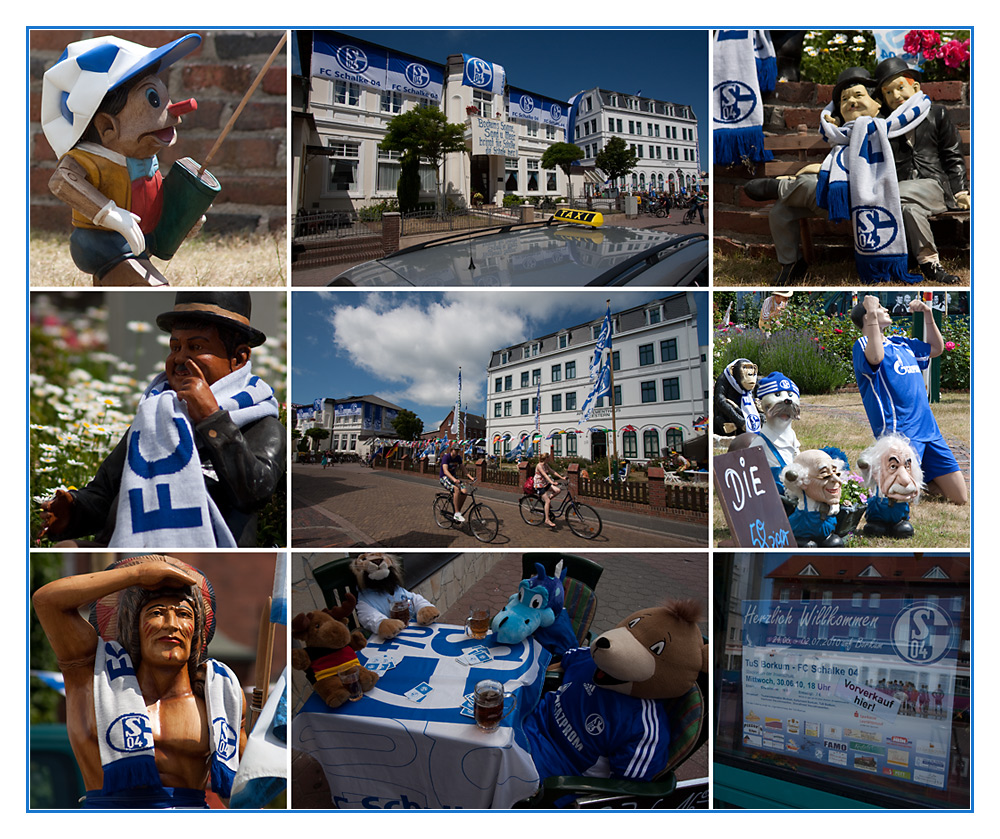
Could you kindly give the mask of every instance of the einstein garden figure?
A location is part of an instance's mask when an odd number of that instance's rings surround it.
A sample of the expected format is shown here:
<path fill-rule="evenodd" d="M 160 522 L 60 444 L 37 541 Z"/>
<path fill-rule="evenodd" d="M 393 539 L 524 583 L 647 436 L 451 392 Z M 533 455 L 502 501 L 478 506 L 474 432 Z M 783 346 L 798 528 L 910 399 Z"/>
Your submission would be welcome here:
<path fill-rule="evenodd" d="M 910 505 L 918 503 L 923 487 L 923 477 L 919 460 L 906 438 L 899 434 L 886 434 L 859 456 L 858 465 L 870 494 L 867 502 L 863 534 L 867 536 L 887 536 L 893 538 L 908 538 L 913 536 L 914 528 L 910 521 Z"/>
<path fill-rule="evenodd" d="M 93 276 L 94 286 L 166 286 L 164 275 L 151 264 L 150 255 L 169 260 L 184 239 L 200 230 L 203 215 L 219 190 L 217 181 L 188 158 L 176 162 L 165 179 L 160 173 L 157 153 L 175 144 L 182 116 L 198 107 L 194 99 L 173 103 L 161 72 L 199 47 L 201 37 L 192 33 L 154 50 L 110 35 L 71 43 L 57 62 L 44 74 L 41 103 L 41 121 L 44 134 L 60 161 L 48 184 L 53 194 L 72 209 L 71 256 L 80 270 Z"/>
<path fill-rule="evenodd" d="M 824 548 L 843 547 L 843 540 L 837 533 L 837 515 L 840 509 L 843 480 L 841 476 L 841 465 L 823 450 L 805 450 L 782 472 L 786 498 L 795 506 L 787 518 L 799 547 L 819 547 Z"/>

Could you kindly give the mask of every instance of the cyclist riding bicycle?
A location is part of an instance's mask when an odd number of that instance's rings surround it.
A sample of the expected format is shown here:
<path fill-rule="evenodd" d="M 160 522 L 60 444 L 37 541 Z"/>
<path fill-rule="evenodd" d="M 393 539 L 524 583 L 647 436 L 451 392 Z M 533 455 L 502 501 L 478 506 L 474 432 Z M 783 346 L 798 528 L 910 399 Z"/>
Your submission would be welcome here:
<path fill-rule="evenodd" d="M 455 511 L 453 518 L 457 522 L 464 522 L 465 518 L 460 512 L 467 496 L 462 487 L 461 479 L 458 475 L 463 466 L 460 447 L 456 445 L 451 445 L 441 459 L 439 469 L 439 481 L 443 487 L 453 492 L 453 500 Z M 466 478 L 471 481 L 476 479 L 465 469 Z"/>
<path fill-rule="evenodd" d="M 544 504 L 545 524 L 553 529 L 557 526 L 550 518 L 551 503 L 560 493 L 561 489 L 556 483 L 556 479 L 566 481 L 565 476 L 560 475 L 550 467 L 552 456 L 551 452 L 542 453 L 540 460 L 536 466 L 533 480 L 536 493 L 542 497 Z"/>

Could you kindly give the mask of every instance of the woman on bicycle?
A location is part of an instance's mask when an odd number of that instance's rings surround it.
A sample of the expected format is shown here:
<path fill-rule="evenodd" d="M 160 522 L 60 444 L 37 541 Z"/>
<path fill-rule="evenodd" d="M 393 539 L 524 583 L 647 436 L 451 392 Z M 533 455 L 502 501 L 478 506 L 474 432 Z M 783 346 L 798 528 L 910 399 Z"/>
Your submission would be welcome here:
<path fill-rule="evenodd" d="M 443 487 L 453 491 L 453 501 L 455 511 L 453 517 L 455 521 L 460 523 L 466 521 L 460 512 L 467 496 L 462 490 L 460 473 L 463 465 L 460 447 L 453 444 L 442 457 L 440 462 L 439 481 Z M 474 480 L 474 476 L 470 474 L 465 469 L 467 480 Z"/>
<path fill-rule="evenodd" d="M 536 493 L 540 493 L 544 503 L 545 524 L 551 528 L 555 528 L 556 524 L 551 519 L 550 513 L 552 500 L 562 491 L 556 483 L 556 479 L 565 480 L 565 476 L 560 475 L 549 467 L 552 460 L 552 452 L 547 452 L 542 454 L 535 469 L 534 482 Z"/>

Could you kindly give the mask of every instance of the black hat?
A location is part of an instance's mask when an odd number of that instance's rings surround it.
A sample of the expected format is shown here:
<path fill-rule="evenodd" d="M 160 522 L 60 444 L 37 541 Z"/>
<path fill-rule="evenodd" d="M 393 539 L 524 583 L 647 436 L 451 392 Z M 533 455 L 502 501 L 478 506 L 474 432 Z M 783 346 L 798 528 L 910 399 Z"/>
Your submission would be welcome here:
<path fill-rule="evenodd" d="M 840 98 L 842 91 L 846 88 L 861 84 L 873 92 L 874 84 L 870 73 L 867 69 L 860 67 L 849 67 L 841 72 L 833 89 L 832 96 L 835 115 L 840 116 Z"/>
<path fill-rule="evenodd" d="M 240 333 L 252 348 L 265 343 L 266 335 L 250 325 L 251 305 L 251 296 L 249 292 L 241 291 L 178 291 L 176 295 L 173 310 L 156 316 L 156 324 L 163 332 L 170 332 L 177 319 L 193 319 L 202 320 L 213 325 L 231 328 Z"/>
<path fill-rule="evenodd" d="M 882 86 L 895 76 L 902 74 L 913 76 L 919 82 L 921 75 L 921 71 L 910 66 L 903 59 L 894 56 L 886 59 L 878 64 L 875 71 L 875 84 L 878 90 L 881 91 Z"/>

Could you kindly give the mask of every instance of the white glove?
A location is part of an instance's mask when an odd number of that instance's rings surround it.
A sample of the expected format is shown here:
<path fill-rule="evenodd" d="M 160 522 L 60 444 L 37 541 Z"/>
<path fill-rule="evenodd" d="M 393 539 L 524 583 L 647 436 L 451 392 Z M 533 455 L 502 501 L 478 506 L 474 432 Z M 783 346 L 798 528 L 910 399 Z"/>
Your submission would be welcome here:
<path fill-rule="evenodd" d="M 971 210 L 971 197 L 969 191 L 963 191 L 955 194 L 956 203 L 958 204 L 960 208 L 967 210 Z"/>
<path fill-rule="evenodd" d="M 119 207 L 110 199 L 107 204 L 99 210 L 92 220 L 94 224 L 117 232 L 125 238 L 134 255 L 141 255 L 145 250 L 145 242 L 144 235 L 139 226 L 140 217 Z"/>

